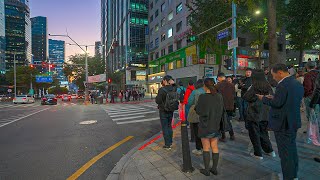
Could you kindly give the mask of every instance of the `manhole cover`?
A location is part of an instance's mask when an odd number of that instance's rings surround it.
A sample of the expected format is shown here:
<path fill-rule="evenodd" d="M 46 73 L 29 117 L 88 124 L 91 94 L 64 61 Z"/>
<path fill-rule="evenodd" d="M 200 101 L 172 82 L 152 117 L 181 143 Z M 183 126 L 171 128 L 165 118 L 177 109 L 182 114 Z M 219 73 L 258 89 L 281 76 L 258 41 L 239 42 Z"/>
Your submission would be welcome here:
<path fill-rule="evenodd" d="M 97 123 L 97 121 L 95 120 L 89 120 L 87 121 L 83 121 L 78 124 L 84 125 L 87 125 Z"/>

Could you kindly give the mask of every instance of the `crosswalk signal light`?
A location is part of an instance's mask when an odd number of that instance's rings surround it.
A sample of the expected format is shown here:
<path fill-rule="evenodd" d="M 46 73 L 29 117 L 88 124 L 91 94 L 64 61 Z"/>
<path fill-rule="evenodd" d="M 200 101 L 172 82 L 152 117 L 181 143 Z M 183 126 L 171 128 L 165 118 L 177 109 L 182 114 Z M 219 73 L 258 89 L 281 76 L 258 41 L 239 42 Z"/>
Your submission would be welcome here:
<path fill-rule="evenodd" d="M 34 68 L 34 65 L 32 64 L 30 64 L 30 68 Z"/>
<path fill-rule="evenodd" d="M 110 85 L 112 81 L 111 78 L 108 78 L 108 82 Z"/>

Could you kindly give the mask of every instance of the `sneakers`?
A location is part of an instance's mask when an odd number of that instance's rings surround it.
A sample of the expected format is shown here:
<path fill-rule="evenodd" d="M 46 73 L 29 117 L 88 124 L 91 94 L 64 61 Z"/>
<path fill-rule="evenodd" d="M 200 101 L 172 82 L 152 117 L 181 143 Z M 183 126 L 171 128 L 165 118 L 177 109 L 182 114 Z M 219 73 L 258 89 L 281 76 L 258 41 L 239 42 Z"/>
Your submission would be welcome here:
<path fill-rule="evenodd" d="M 171 150 L 172 148 L 172 146 L 169 146 L 165 145 L 164 144 L 163 149 L 167 150 Z"/>
<path fill-rule="evenodd" d="M 199 156 L 202 155 L 202 150 L 199 150 L 195 149 L 191 151 L 193 152 L 192 153 Z"/>
<path fill-rule="evenodd" d="M 265 154 L 274 158 L 276 157 L 276 153 L 273 151 L 269 153 L 265 153 Z"/>
<path fill-rule="evenodd" d="M 261 156 L 257 156 L 252 152 L 251 154 L 250 152 L 250 156 L 251 156 L 259 160 L 263 160 L 263 157 Z"/>

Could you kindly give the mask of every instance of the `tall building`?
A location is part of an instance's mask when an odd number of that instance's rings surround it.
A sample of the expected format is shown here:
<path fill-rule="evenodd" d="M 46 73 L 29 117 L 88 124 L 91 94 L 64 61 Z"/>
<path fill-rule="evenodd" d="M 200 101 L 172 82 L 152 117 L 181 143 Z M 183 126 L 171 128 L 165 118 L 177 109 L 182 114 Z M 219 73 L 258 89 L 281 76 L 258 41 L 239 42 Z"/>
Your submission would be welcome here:
<path fill-rule="evenodd" d="M 4 74 L 6 69 L 5 62 L 5 8 L 4 1 L 2 0 L 0 0 L 0 74 Z"/>
<path fill-rule="evenodd" d="M 125 71 L 125 80 L 124 84 L 131 85 L 145 85 L 146 69 L 148 61 L 148 57 L 145 40 L 146 36 L 146 31 L 148 24 L 148 8 L 149 0 L 120 0 L 116 1 L 110 0 L 101 0 L 101 11 L 102 23 L 101 28 L 102 36 L 101 42 L 105 42 L 105 48 L 107 52 L 114 41 L 111 51 L 107 58 L 107 66 L 110 72 L 119 71 Z"/>
<path fill-rule="evenodd" d="M 65 81 L 66 79 L 63 72 L 63 67 L 65 60 L 65 41 L 49 39 L 49 62 L 54 65 L 54 68 L 51 69 L 54 74 L 55 77 L 61 82 L 61 81 Z"/>
<path fill-rule="evenodd" d="M 95 56 L 101 56 L 102 52 L 102 46 L 101 41 L 96 41 L 95 44 Z"/>
<path fill-rule="evenodd" d="M 106 2 L 108 1 L 104 0 L 101 0 L 101 44 L 106 44 L 106 34 L 107 36 L 106 31 L 107 33 L 106 28 L 106 20 L 107 16 L 106 7 Z M 101 50 L 102 56 L 102 60 L 105 61 L 106 59 L 105 60 L 106 52 L 106 46 L 102 46 L 102 52 Z"/>
<path fill-rule="evenodd" d="M 14 53 L 16 58 L 17 65 L 23 65 L 31 62 L 32 56 L 31 32 L 30 9 L 25 2 L 21 2 L 18 0 L 5 0 L 5 25 L 6 31 L 5 29 L 6 43 L 6 68 L 7 70 L 13 67 Z"/>
<path fill-rule="evenodd" d="M 46 17 L 38 16 L 39 17 L 35 17 L 31 18 L 32 28 L 32 44 L 33 64 L 41 64 L 41 63 L 46 61 L 48 56 L 48 38 L 47 23 L 47 19 Z"/>

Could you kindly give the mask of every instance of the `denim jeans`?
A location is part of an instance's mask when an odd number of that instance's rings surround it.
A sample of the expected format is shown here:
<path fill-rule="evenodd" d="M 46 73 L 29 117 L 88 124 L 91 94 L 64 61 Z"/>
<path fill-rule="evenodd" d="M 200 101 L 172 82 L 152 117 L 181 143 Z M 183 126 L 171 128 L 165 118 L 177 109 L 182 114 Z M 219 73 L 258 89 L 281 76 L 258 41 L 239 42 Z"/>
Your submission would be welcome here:
<path fill-rule="evenodd" d="M 172 144 L 172 139 L 173 135 L 172 124 L 173 112 L 168 112 L 160 111 L 159 114 L 160 114 L 160 118 L 162 129 L 163 134 L 166 146 L 171 146 Z"/>
<path fill-rule="evenodd" d="M 186 104 L 185 107 L 185 117 L 187 125 L 189 125 L 188 119 L 186 118 L 188 118 L 188 114 L 190 110 L 191 106 Z"/>

